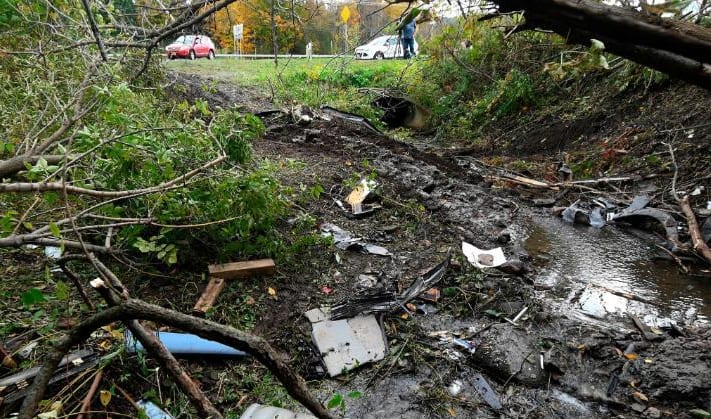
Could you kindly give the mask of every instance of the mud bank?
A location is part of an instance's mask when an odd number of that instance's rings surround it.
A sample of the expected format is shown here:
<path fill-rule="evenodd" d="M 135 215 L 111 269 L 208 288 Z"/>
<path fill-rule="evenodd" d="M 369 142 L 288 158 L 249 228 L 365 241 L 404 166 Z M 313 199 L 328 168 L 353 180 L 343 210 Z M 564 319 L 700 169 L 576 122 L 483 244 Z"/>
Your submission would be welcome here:
<path fill-rule="evenodd" d="M 354 418 L 429 417 L 688 417 L 691 409 L 710 410 L 711 382 L 711 331 L 703 324 L 680 324 L 651 330 L 653 339 L 639 331 L 629 317 L 616 315 L 591 323 L 560 310 L 556 291 L 534 286 L 541 281 L 542 264 L 525 250 L 534 218 L 542 215 L 506 189 L 496 189 L 481 180 L 491 169 L 472 159 L 442 156 L 377 134 L 357 124 L 328 117 L 296 122 L 292 115 L 277 113 L 263 119 L 268 131 L 264 140 L 254 144 L 257 157 L 273 160 L 293 159 L 304 164 L 281 181 L 289 185 L 321 185 L 327 193 L 300 209 L 323 223 L 332 223 L 390 251 L 390 258 L 330 248 L 293 267 L 283 267 L 278 300 L 271 300 L 256 330 L 294 357 L 294 363 L 324 398 L 357 390 L 363 395 L 345 402 L 343 415 Z M 399 292 L 411 284 L 421 273 L 440 262 L 451 248 L 455 251 L 452 266 L 438 285 L 443 297 L 436 303 L 417 302 L 423 309 L 386 315 L 381 322 L 390 348 L 386 359 L 376 364 L 363 366 L 336 380 L 324 379 L 317 366 L 318 354 L 310 350 L 310 327 L 301 312 L 347 300 L 359 291 L 359 275 L 370 275 L 385 290 Z M 378 181 L 378 209 L 368 218 L 354 218 L 334 203 L 346 195 L 355 180 L 370 176 Z M 493 269 L 480 270 L 472 267 L 459 251 L 462 240 L 484 249 L 500 246 L 515 265 L 516 275 Z M 218 99 L 203 91 L 199 92 L 213 107 L 242 101 L 238 93 L 222 92 Z M 477 387 L 477 374 L 481 374 L 499 399 L 502 408 L 492 407 Z M 453 336 L 469 341 L 474 349 L 465 350 L 440 337 Z M 461 381 L 461 391 L 449 391 L 454 381 Z M 511 321 L 525 306 L 526 312 L 515 322 Z"/>

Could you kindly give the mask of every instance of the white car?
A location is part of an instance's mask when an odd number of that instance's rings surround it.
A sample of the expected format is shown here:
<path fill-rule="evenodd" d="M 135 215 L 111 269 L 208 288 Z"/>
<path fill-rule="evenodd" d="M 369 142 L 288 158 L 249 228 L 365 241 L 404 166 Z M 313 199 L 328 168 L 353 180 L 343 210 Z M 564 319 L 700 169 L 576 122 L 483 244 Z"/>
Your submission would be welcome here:
<path fill-rule="evenodd" d="M 397 35 L 391 35 L 389 36 L 381 36 L 372 40 L 368 43 L 360 46 L 355 49 L 355 59 L 373 59 L 396 58 L 403 58 L 403 49 L 400 43 Z M 417 54 L 419 48 L 417 42 L 414 42 L 415 51 Z"/>

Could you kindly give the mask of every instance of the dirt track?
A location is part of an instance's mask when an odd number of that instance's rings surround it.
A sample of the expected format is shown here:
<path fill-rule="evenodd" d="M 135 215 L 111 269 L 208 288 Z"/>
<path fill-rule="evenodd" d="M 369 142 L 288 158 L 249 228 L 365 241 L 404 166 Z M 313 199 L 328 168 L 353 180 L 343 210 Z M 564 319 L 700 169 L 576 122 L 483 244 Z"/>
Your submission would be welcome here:
<path fill-rule="evenodd" d="M 628 327 L 607 329 L 553 312 L 545 294 L 533 286 L 537 273 L 536 264 L 523 248 L 533 216 L 549 216 L 533 209 L 505 189 L 495 189 L 481 179 L 492 170 L 475 160 L 449 152 L 445 157 L 391 139 L 353 123 L 324 117 L 306 123 L 288 112 L 265 117 L 266 137 L 254 145 L 256 156 L 274 161 L 295 161 L 301 163 L 285 171 L 281 182 L 294 187 L 320 185 L 328 192 L 302 209 L 322 223 L 333 223 L 390 251 L 392 258 L 334 249 L 306 257 L 294 266 L 280 268 L 279 300 L 268 300 L 266 314 L 255 330 L 292 355 L 302 374 L 318 380 L 311 383 L 325 400 L 332 394 L 359 390 L 363 397 L 347 401 L 345 415 L 352 418 L 433 417 L 666 417 L 688 417 L 689 408 L 708 408 L 711 394 L 711 334 L 707 328 L 684 327 L 685 337 L 672 330 L 662 331 L 661 342 L 647 342 L 628 319 L 617 319 Z M 330 305 L 357 292 L 356 279 L 361 273 L 375 276 L 384 288 L 398 291 L 408 286 L 422 271 L 439 263 L 450 248 L 455 252 L 452 267 L 437 287 L 452 291 L 435 304 L 424 305 L 429 314 L 384 316 L 383 323 L 391 355 L 376 366 L 365 366 L 337 381 L 318 378 L 315 366 L 318 357 L 310 348 L 310 328 L 301 313 L 321 305 Z M 368 218 L 353 219 L 333 202 L 348 193 L 346 185 L 369 174 L 379 182 L 380 209 Z M 513 275 L 494 270 L 482 273 L 470 266 L 459 250 L 463 240 L 485 249 L 501 246 L 523 274 Z M 242 103 L 248 111 L 263 111 L 266 101 L 217 84 L 217 94 L 205 96 L 214 107 Z M 442 330 L 460 334 L 478 346 L 473 356 L 460 351 L 461 358 L 452 360 L 453 345 L 443 345 L 429 334 Z M 481 371 L 504 404 L 501 412 L 491 409 L 472 386 L 473 375 Z M 449 395 L 447 388 L 456 378 L 463 381 L 463 391 L 456 396 Z M 515 327 L 501 317 L 513 318 L 524 306 L 529 309 Z M 189 92 L 204 95 L 198 78 L 188 80 Z M 327 295 L 322 292 L 323 285 L 335 290 Z"/>

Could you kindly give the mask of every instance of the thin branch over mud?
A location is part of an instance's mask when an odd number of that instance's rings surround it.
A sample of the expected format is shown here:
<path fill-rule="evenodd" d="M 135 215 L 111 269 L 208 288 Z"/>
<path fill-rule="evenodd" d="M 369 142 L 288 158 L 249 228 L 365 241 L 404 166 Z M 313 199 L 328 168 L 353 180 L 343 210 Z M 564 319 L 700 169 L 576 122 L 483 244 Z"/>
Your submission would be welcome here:
<path fill-rule="evenodd" d="M 87 339 L 94 330 L 118 320 L 127 321 L 137 319 L 154 321 L 192 333 L 204 338 L 219 342 L 249 353 L 266 366 L 284 385 L 288 393 L 307 408 L 319 418 L 329 418 L 333 417 L 323 405 L 311 394 L 303 378 L 294 373 L 281 355 L 264 339 L 229 327 L 150 304 L 140 300 L 130 299 L 116 306 L 100 312 L 79 324 L 57 342 L 49 353 L 23 404 L 20 414 L 21 419 L 32 417 L 40 401 L 43 397 L 50 378 L 62 358 L 73 346 Z"/>

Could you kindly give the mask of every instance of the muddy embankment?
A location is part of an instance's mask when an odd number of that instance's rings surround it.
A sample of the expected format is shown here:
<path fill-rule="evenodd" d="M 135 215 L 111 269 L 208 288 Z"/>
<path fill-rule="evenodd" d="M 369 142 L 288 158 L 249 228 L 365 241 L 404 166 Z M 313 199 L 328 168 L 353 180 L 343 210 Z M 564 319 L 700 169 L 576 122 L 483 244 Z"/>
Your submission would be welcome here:
<path fill-rule="evenodd" d="M 255 144 L 256 156 L 272 159 L 294 159 L 305 163 L 302 173 L 283 180 L 288 184 L 321 184 L 328 193 L 303 207 L 321 223 L 332 223 L 389 251 L 388 257 L 334 248 L 295 268 L 283 267 L 289 283 L 280 285 L 278 301 L 272 301 L 256 330 L 292 355 L 302 374 L 315 379 L 311 384 L 323 398 L 356 390 L 363 396 L 345 400 L 343 414 L 352 418 L 440 417 L 689 417 L 693 409 L 711 410 L 711 332 L 708 327 L 708 288 L 686 277 L 672 277 L 679 282 L 669 296 L 659 291 L 675 267 L 650 260 L 653 244 L 610 225 L 600 229 L 565 224 L 546 210 L 534 207 L 508 184 L 484 181 L 493 168 L 460 153 L 426 151 L 376 133 L 364 125 L 315 112 L 286 111 L 265 115 L 266 139 Z M 436 286 L 442 292 L 438 302 L 415 300 L 412 305 L 379 318 L 388 347 L 388 356 L 377 364 L 363 366 L 333 380 L 324 378 L 318 354 L 312 350 L 309 322 L 299 313 L 338 302 L 347 303 L 366 289 L 398 294 L 453 251 L 451 267 Z M 348 195 L 348 180 L 370 175 L 379 185 L 375 202 L 380 207 L 367 217 L 353 217 L 333 202 Z M 460 252 L 463 240 L 485 250 L 501 246 L 509 262 L 503 269 L 475 269 Z M 219 101 L 206 91 L 188 88 L 218 107 L 241 102 L 241 95 L 226 93 L 218 82 Z M 566 254 L 567 245 L 580 247 Z M 363 275 L 373 282 L 364 286 Z M 641 321 L 638 328 L 630 315 Z M 189 85 L 201 82 L 190 78 Z"/>

